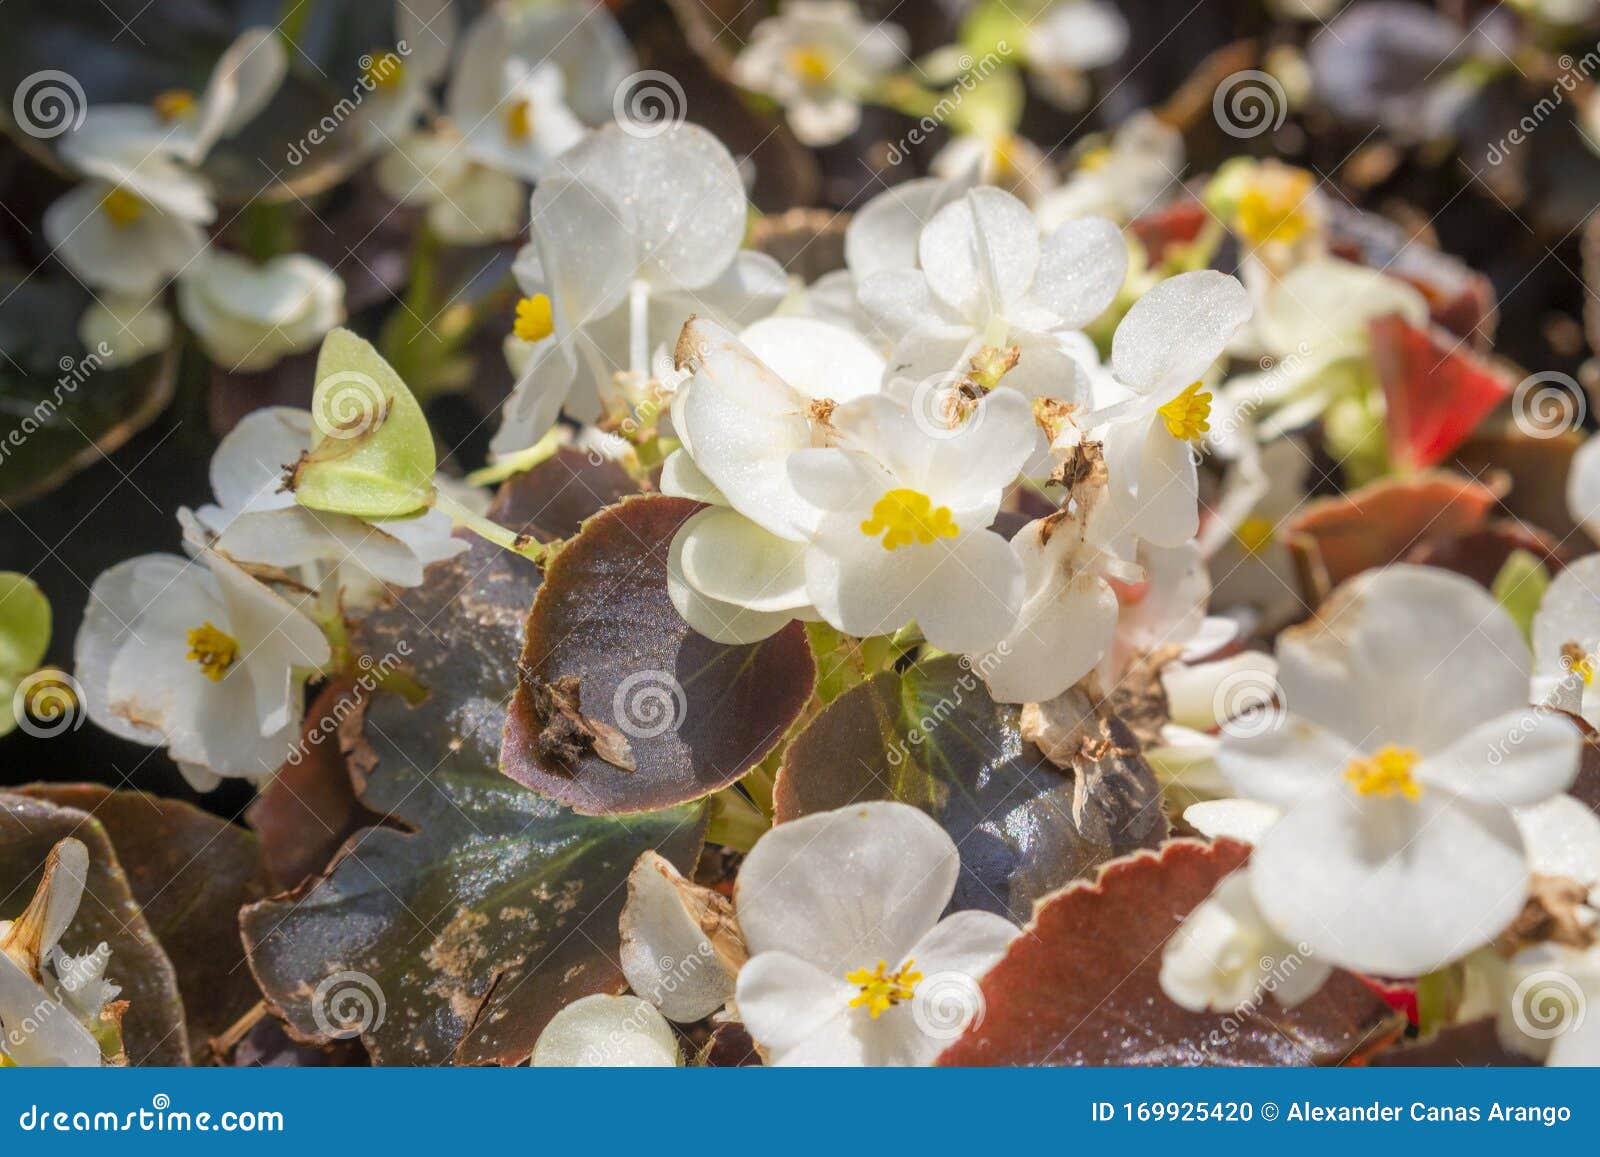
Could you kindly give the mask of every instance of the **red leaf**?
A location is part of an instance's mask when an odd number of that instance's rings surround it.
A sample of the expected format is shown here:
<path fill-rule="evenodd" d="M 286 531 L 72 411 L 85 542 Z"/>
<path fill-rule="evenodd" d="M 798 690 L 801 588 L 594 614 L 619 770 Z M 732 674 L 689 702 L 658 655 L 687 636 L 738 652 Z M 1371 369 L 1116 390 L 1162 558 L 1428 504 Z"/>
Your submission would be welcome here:
<path fill-rule="evenodd" d="M 1358 1060 L 1396 1037 L 1403 1025 L 1376 995 L 1349 974 L 1337 972 L 1315 996 L 1287 1011 L 1266 996 L 1257 1008 L 1222 1014 L 1188 1012 L 1164 996 L 1158 979 L 1163 947 L 1190 911 L 1209 895 L 1219 881 L 1247 861 L 1249 846 L 1233 841 L 1174 840 L 1157 852 L 1140 852 L 1108 864 L 1096 882 L 1073 884 L 1040 903 L 1029 926 L 981 982 L 984 1012 L 969 1030 L 940 1056 L 940 1065 L 1270 1065 L 1339 1064 Z"/>
<path fill-rule="evenodd" d="M 1417 328 L 1395 314 L 1368 322 L 1373 362 L 1385 392 L 1391 458 L 1402 467 L 1416 469 L 1434 466 L 1449 456 L 1510 393 L 1514 384 L 1506 375 L 1475 354 L 1462 341 L 1440 331 Z"/>

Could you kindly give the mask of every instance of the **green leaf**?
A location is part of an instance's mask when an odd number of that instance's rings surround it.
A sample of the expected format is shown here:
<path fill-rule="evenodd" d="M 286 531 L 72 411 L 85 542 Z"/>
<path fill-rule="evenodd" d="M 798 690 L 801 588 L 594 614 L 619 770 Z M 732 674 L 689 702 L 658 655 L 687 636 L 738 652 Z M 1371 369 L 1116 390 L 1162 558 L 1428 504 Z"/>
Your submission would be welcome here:
<path fill-rule="evenodd" d="M 1542 561 L 1526 550 L 1518 549 L 1509 556 L 1492 582 L 1491 592 L 1531 643 L 1533 621 L 1550 583 L 1550 575 Z"/>
<path fill-rule="evenodd" d="M 1020 735 L 1018 707 L 994 703 L 980 676 L 955 657 L 945 656 L 897 672 L 884 672 L 841 695 L 813 719 L 788 747 L 774 792 L 777 823 L 867 800 L 893 799 L 919 807 L 941 823 L 957 843 L 963 860 L 954 907 L 986 909 L 1025 923 L 1035 900 L 1122 853 L 1158 844 L 1168 831 L 1155 776 L 1137 753 L 1137 742 L 1113 719 L 1102 758 L 1072 771 L 1061 771 Z"/>
<path fill-rule="evenodd" d="M 327 874 L 284 896 L 245 908 L 241 921 L 252 968 L 272 1008 L 301 1040 L 321 1041 L 355 1028 L 376 1064 L 517 1063 L 526 1059 L 549 1016 L 579 996 L 621 990 L 618 924 L 627 874 L 641 852 L 656 849 L 682 871 L 692 871 L 702 846 L 707 809 L 694 804 L 626 818 L 586 818 L 510 781 L 496 767 L 526 611 L 539 585 L 539 569 L 522 557 L 475 540 L 470 551 L 430 569 L 425 582 L 365 619 L 359 641 L 377 671 L 402 661 L 431 693 L 414 707 L 395 694 L 378 693 L 367 706 L 364 738 L 350 747 L 351 770 L 364 804 L 390 821 L 355 834 Z M 360 992 L 367 993 L 369 1014 L 349 1022 Z"/>
<path fill-rule="evenodd" d="M 0 572 L 0 737 L 8 733 L 18 724 L 12 706 L 20 683 L 38 668 L 48 647 L 52 628 L 51 608 L 47 598 L 36 584 L 26 576 L 15 572 Z"/>
<path fill-rule="evenodd" d="M 291 485 L 299 502 L 308 508 L 369 518 L 398 518 L 420 513 L 433 502 L 433 476 L 437 463 L 432 435 L 422 409 L 405 384 L 371 344 L 346 329 L 336 328 L 325 338 L 317 361 L 315 390 L 312 401 L 313 445 L 294 468 Z"/>
<path fill-rule="evenodd" d="M 676 530 L 702 507 L 686 499 L 655 495 L 630 498 L 597 514 L 556 554 L 527 619 L 526 648 L 518 665 L 521 677 L 507 723 L 499 765 L 507 776 L 584 814 L 601 815 L 650 810 L 704 797 L 740 779 L 778 745 L 810 700 L 817 671 L 802 623 L 795 622 L 755 645 L 727 646 L 712 642 L 689 627 L 673 606 L 667 591 L 667 558 Z M 634 768 L 619 767 L 606 743 L 570 737 L 575 721 L 549 703 L 547 689 L 563 681 L 576 681 L 580 715 L 603 735 L 625 739 Z"/>

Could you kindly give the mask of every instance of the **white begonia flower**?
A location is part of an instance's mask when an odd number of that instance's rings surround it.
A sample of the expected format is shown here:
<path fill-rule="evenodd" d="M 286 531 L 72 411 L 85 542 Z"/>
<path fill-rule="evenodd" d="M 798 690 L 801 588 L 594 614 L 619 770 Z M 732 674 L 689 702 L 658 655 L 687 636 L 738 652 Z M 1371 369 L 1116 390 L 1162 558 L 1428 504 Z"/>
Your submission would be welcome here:
<path fill-rule="evenodd" d="M 1196 447 L 1210 428 L 1211 395 L 1205 388 L 1203 377 L 1250 315 L 1249 296 L 1237 280 L 1212 270 L 1177 275 L 1156 285 L 1135 303 L 1115 330 L 1110 367 L 1117 383 L 1132 397 L 1101 412 L 1109 423 L 1102 436 L 1113 501 L 1127 530 L 1156 546 L 1177 547 L 1195 537 L 1199 526 Z"/>
<path fill-rule="evenodd" d="M 1524 949 L 1509 961 L 1497 983 L 1502 999 L 1497 1002 L 1496 1025 L 1501 1042 L 1507 1048 L 1543 1061 L 1549 1067 L 1600 1067 L 1600 945 L 1581 949 L 1547 943 Z"/>
<path fill-rule="evenodd" d="M 821 515 L 797 490 L 787 471 L 788 457 L 796 450 L 826 445 L 832 428 L 827 417 L 835 405 L 876 393 L 882 378 L 884 361 L 864 339 L 819 320 L 801 317 L 773 317 L 746 328 L 738 340 L 714 323 L 696 318 L 684 327 L 680 348 L 693 372 L 673 396 L 673 424 L 683 446 L 665 462 L 662 492 L 712 504 L 688 520 L 675 536 L 668 563 L 668 589 L 675 606 L 691 626 L 714 641 L 745 644 L 765 638 L 796 618 L 816 618 L 805 583 L 805 546 Z"/>
<path fill-rule="evenodd" d="M 1065 692 L 1096 667 L 1110 645 L 1116 629 L 1119 604 L 1109 578 L 1119 562 L 1107 549 L 1101 504 L 1077 513 L 1062 512 L 1028 523 L 1010 543 L 1024 570 L 1024 596 L 1015 624 L 998 644 L 972 658 L 972 666 L 983 674 L 993 698 L 1008 703 L 1046 702 Z"/>
<path fill-rule="evenodd" d="M 59 941 L 77 914 L 86 885 L 89 866 L 88 850 L 78 839 L 59 840 L 48 856 L 38 888 L 26 909 L 13 921 L 0 920 L 0 1058 L 27 1067 L 99 1067 L 103 1062 L 102 1050 L 92 1031 L 106 1003 L 120 992 L 102 978 L 111 953 L 104 943 L 83 957 L 75 958 L 62 951 Z"/>
<path fill-rule="evenodd" d="M 178 310 L 210 358 L 230 372 L 251 372 L 267 369 L 286 356 L 311 349 L 345 318 L 343 281 L 328 265 L 305 254 L 280 255 L 259 266 L 243 256 L 209 249 L 178 281 Z"/>
<path fill-rule="evenodd" d="M 760 838 L 741 867 L 734 894 L 738 920 L 752 956 L 738 975 L 736 1002 L 745 1026 L 773 1065 L 928 1065 L 981 1010 L 980 980 L 1020 931 L 1003 917 L 974 909 L 940 918 L 954 891 L 960 866 L 957 848 L 942 827 L 918 810 L 896 802 L 869 802 L 782 823 Z"/>
<path fill-rule="evenodd" d="M 299 594 L 294 601 L 280 595 L 216 552 L 206 551 L 198 561 L 161 553 L 137 557 L 112 567 L 97 577 L 75 645 L 75 671 L 90 718 L 115 735 L 150 746 L 165 746 L 190 784 L 206 791 L 226 776 L 262 781 L 276 772 L 297 738 L 306 678 L 329 664 L 332 652 L 322 631 L 302 609 L 312 596 Z"/>
<path fill-rule="evenodd" d="M 1186 162 L 1182 134 L 1151 113 L 1140 112 L 1117 128 L 1109 144 L 1085 155 L 1066 183 L 1041 197 L 1035 208 L 1041 225 L 1049 231 L 1070 220 L 1097 215 L 1124 224 L 1156 208 L 1174 188 L 1180 187 Z"/>
<path fill-rule="evenodd" d="M 236 134 L 261 112 L 276 93 L 287 72 L 287 53 L 282 39 L 274 28 L 260 27 L 244 30 L 220 56 L 202 94 L 176 88 L 159 93 L 148 105 L 118 104 L 89 107 L 81 126 L 63 140 L 61 157 L 76 169 L 140 192 L 119 175 L 128 159 L 151 153 L 192 167 L 201 164 L 216 142 Z"/>
<path fill-rule="evenodd" d="M 1378 383 L 1370 364 L 1369 321 L 1397 314 L 1413 325 L 1426 326 L 1429 315 L 1427 302 L 1416 289 L 1377 270 L 1328 257 L 1297 266 L 1265 291 L 1252 327 L 1254 340 L 1277 361 L 1271 368 L 1231 378 L 1222 389 L 1230 406 L 1258 414 L 1258 436 L 1265 441 L 1312 421 L 1338 401 L 1363 395 Z"/>
<path fill-rule="evenodd" d="M 359 112 L 359 122 L 373 147 L 388 146 L 408 134 L 419 115 L 434 108 L 432 89 L 447 74 L 456 40 L 458 16 L 452 0 L 396 0 L 393 9 L 395 49 L 373 51 L 360 79 L 366 93 Z"/>
<path fill-rule="evenodd" d="M 597 126 L 615 120 L 619 86 L 639 68 L 627 38 L 606 6 L 582 0 L 541 0 L 537 2 L 487 5 L 466 32 L 451 85 L 483 86 L 470 96 L 463 92 L 464 103 L 484 106 L 494 99 L 483 92 L 499 82 L 509 60 L 532 66 L 549 62 L 561 72 L 565 103 L 585 125 Z"/>
<path fill-rule="evenodd" d="M 1044 95 L 1061 108 L 1076 109 L 1087 103 L 1090 94 L 1086 72 L 1117 60 L 1126 48 L 1129 36 L 1128 24 L 1115 5 L 1104 0 L 1057 0 L 1027 22 L 1027 38 L 1022 48 L 1028 69 Z"/>
<path fill-rule="evenodd" d="M 171 277 L 188 269 L 206 247 L 207 236 L 197 223 L 118 186 L 94 179 L 81 183 L 52 203 L 42 217 L 43 230 L 55 256 L 86 284 L 118 295 L 151 297 Z"/>
<path fill-rule="evenodd" d="M 966 373 L 980 351 L 1016 347 L 1020 358 L 997 380 L 1027 396 L 1076 401 L 1084 389 L 1082 368 L 1060 338 L 1094 320 L 1114 299 L 1126 272 L 1127 250 L 1119 230 L 1107 220 L 1074 221 L 1043 237 L 1030 210 L 1019 199 L 998 189 L 978 188 L 939 210 L 919 233 L 919 270 L 885 270 L 868 275 L 857 285 L 861 302 L 897 347 L 891 362 L 893 376 L 914 383 L 949 380 Z"/>
<path fill-rule="evenodd" d="M 508 53 L 508 45 L 494 36 L 492 22 L 475 24 L 463 41 L 462 50 L 447 96 L 448 116 L 462 137 L 462 149 L 473 159 L 491 169 L 536 181 L 553 171 L 556 159 L 584 137 L 584 126 L 564 101 L 563 75 L 553 63 L 533 61 Z"/>
<path fill-rule="evenodd" d="M 1400 565 L 1351 579 L 1312 624 L 1279 635 L 1277 653 L 1285 717 L 1278 728 L 1225 733 L 1217 762 L 1238 794 L 1285 810 L 1254 851 L 1251 876 L 1256 901 L 1269 922 L 1287 938 L 1306 941 L 1321 957 L 1341 966 L 1391 976 L 1417 976 L 1457 959 L 1501 933 L 1524 905 L 1529 873 L 1524 842 L 1511 808 L 1537 804 L 1564 791 L 1577 772 L 1581 737 L 1561 716 L 1527 708 L 1530 662 L 1518 628 L 1487 592 L 1468 580 L 1442 570 Z"/>
<path fill-rule="evenodd" d="M 954 136 L 929 162 L 929 171 L 935 177 L 950 181 L 997 187 L 1018 197 L 1031 206 L 1057 186 L 1058 177 L 1051 159 L 1038 145 L 1016 133 L 1005 132 L 996 134 L 975 132 Z"/>
<path fill-rule="evenodd" d="M 904 405 L 884 395 L 871 395 L 838 405 L 828 421 L 838 433 L 838 445 L 794 451 L 788 458 L 789 481 L 800 498 L 821 512 L 804 554 L 804 588 L 818 614 L 833 627 L 857 637 L 893 632 L 914 619 L 931 645 L 952 652 L 976 652 L 995 646 L 1012 631 L 1024 601 L 1024 563 L 1001 536 L 990 529 L 1004 494 L 1040 440 L 1029 401 L 1014 390 L 996 389 L 978 401 L 971 415 L 955 429 L 935 429 Z M 706 462 L 703 440 L 695 440 L 697 461 Z"/>
<path fill-rule="evenodd" d="M 100 367 L 113 368 L 129 364 L 169 348 L 174 324 L 171 315 L 158 299 L 140 295 L 108 294 L 91 302 L 80 317 L 77 331 L 79 339 L 90 353 L 100 358 Z"/>
<path fill-rule="evenodd" d="M 634 996 L 594 994 L 572 1002 L 551 1018 L 537 1040 L 529 1063 L 533 1067 L 673 1067 L 682 1063 L 676 1035 L 661 1013 L 646 1001 Z"/>
<path fill-rule="evenodd" d="M 1578 560 L 1554 576 L 1533 619 L 1532 639 L 1534 656 L 1532 695 L 1535 702 L 1545 703 L 1582 717 L 1593 726 L 1600 720 L 1600 689 L 1595 686 L 1596 673 L 1600 670 L 1600 554 L 1592 554 Z"/>
<path fill-rule="evenodd" d="M 769 314 L 788 291 L 787 277 L 774 258 L 740 248 L 746 225 L 746 195 L 735 164 L 724 146 L 705 130 L 686 123 L 651 137 L 635 137 L 616 124 L 592 134 L 562 157 L 562 175 L 541 182 L 532 199 L 532 242 L 519 254 L 514 271 L 523 294 L 515 330 L 507 339 L 507 356 L 519 378 L 491 448 L 498 455 L 533 446 L 564 410 L 581 423 L 599 419 L 618 372 L 626 371 L 641 383 L 649 377 L 655 348 L 672 348 L 684 323 L 697 312 L 737 326 Z"/>
<path fill-rule="evenodd" d="M 787 111 L 788 124 L 801 143 L 815 148 L 840 142 L 860 125 L 861 103 L 881 79 L 907 62 L 908 39 L 904 31 L 893 24 L 865 22 L 854 0 L 786 0 L 778 15 L 763 20 L 753 29 L 748 43 L 732 64 L 732 78 L 737 85 L 769 95 Z"/>
<path fill-rule="evenodd" d="M 405 519 L 367 521 L 352 516 L 316 511 L 300 504 L 282 484 L 286 473 L 312 445 L 313 415 L 308 411 L 287 407 L 269 407 L 250 412 L 221 441 L 210 463 L 210 480 L 217 504 L 202 506 L 196 513 L 200 526 L 216 537 L 215 548 L 236 561 L 275 567 L 294 573 L 308 589 L 338 596 L 337 605 L 352 611 L 371 607 L 383 594 L 385 585 L 419 586 L 428 566 L 468 550 L 468 543 L 453 536 L 450 516 L 436 509 Z"/>
<path fill-rule="evenodd" d="M 1315 994 L 1333 973 L 1333 966 L 1312 956 L 1309 946 L 1282 937 L 1263 917 L 1252 896 L 1249 867 L 1226 876 L 1207 899 L 1190 912 L 1163 950 L 1159 981 L 1166 996 L 1188 1011 L 1241 1013 L 1260 1006 L 1269 994 L 1282 1006 L 1290 1009 Z"/>
<path fill-rule="evenodd" d="M 380 189 L 399 203 L 426 207 L 428 227 L 443 241 L 457 245 L 477 245 L 509 240 L 522 228 L 527 201 L 523 180 L 480 162 L 465 146 L 453 124 L 443 120 L 430 129 L 404 135 L 374 169 Z"/>

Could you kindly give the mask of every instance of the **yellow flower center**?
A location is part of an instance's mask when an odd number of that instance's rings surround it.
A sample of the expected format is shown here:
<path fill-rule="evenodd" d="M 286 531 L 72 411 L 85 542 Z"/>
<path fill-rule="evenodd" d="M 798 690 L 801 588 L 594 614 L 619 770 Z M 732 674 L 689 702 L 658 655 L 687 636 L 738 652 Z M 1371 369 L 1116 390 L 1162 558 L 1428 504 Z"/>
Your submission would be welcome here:
<path fill-rule="evenodd" d="M 1171 401 L 1157 409 L 1171 435 L 1181 441 L 1196 440 L 1210 429 L 1208 420 L 1211 408 L 1212 394 L 1204 390 L 1202 382 L 1196 381 Z"/>
<path fill-rule="evenodd" d="M 371 62 L 362 75 L 370 87 L 392 87 L 399 84 L 404 75 L 404 63 L 396 53 L 388 50 L 377 50 L 370 55 Z"/>
<path fill-rule="evenodd" d="M 1351 760 L 1344 776 L 1359 795 L 1386 798 L 1399 796 L 1414 802 L 1421 797 L 1422 787 L 1414 778 L 1413 771 L 1421 756 L 1413 749 L 1386 745 L 1371 757 Z"/>
<path fill-rule="evenodd" d="M 1590 655 L 1581 645 L 1575 642 L 1567 642 L 1561 648 L 1561 656 L 1563 664 L 1569 670 L 1577 674 L 1586 687 L 1592 685 L 1596 674 L 1596 665 L 1594 656 Z"/>
<path fill-rule="evenodd" d="M 197 103 L 194 92 L 182 89 L 171 89 L 157 94 L 152 101 L 152 107 L 160 119 L 169 123 L 185 117 L 193 111 Z"/>
<path fill-rule="evenodd" d="M 1259 555 L 1271 544 L 1275 536 L 1275 524 L 1269 519 L 1254 516 L 1244 519 L 1236 530 L 1235 535 L 1243 548 L 1252 555 Z"/>
<path fill-rule="evenodd" d="M 103 209 L 115 226 L 127 226 L 137 221 L 143 214 L 146 205 L 141 199 L 121 186 L 117 186 L 107 193 L 102 202 Z"/>
<path fill-rule="evenodd" d="M 1016 163 L 1013 153 L 1013 138 L 1009 136 L 1000 136 L 993 141 L 990 150 L 995 180 L 1003 181 L 1015 175 Z"/>
<path fill-rule="evenodd" d="M 524 140 L 531 136 L 533 129 L 533 124 L 531 104 L 527 99 L 521 99 L 508 106 L 505 113 L 507 134 L 514 141 Z"/>
<path fill-rule="evenodd" d="M 553 332 L 552 306 L 548 295 L 542 293 L 529 297 L 521 298 L 517 304 L 514 331 L 517 338 L 530 343 L 541 341 Z"/>
<path fill-rule="evenodd" d="M 909 960 L 895 973 L 887 973 L 887 962 L 881 959 L 873 970 L 863 968 L 848 973 L 845 978 L 848 983 L 859 986 L 860 992 L 850 1003 L 850 1007 L 866 1007 L 873 1020 L 896 1004 L 912 999 L 916 984 L 923 979 L 922 974 L 913 970 L 914 960 Z"/>
<path fill-rule="evenodd" d="M 1077 169 L 1082 172 L 1095 172 L 1107 168 L 1112 158 L 1112 150 L 1107 146 L 1100 146 L 1083 153 L 1077 163 Z"/>
<path fill-rule="evenodd" d="M 890 551 L 915 543 L 930 544 L 940 537 L 953 538 L 960 533 L 948 507 L 934 507 L 928 495 L 909 488 L 898 488 L 886 492 L 874 505 L 870 518 L 860 524 L 861 531 L 870 538 L 877 538 L 881 533 L 883 549 Z"/>
<path fill-rule="evenodd" d="M 1313 186 L 1313 175 L 1305 170 L 1283 166 L 1264 168 L 1252 181 L 1238 201 L 1237 225 L 1240 232 L 1257 247 L 1272 241 L 1291 245 L 1306 233 L 1311 224 L 1307 206 Z"/>
<path fill-rule="evenodd" d="M 814 45 L 791 47 L 787 53 L 787 63 L 790 71 L 810 83 L 819 84 L 826 80 L 833 70 L 831 55 L 823 49 Z"/>
<path fill-rule="evenodd" d="M 236 639 L 220 630 L 208 621 L 201 626 L 187 631 L 189 649 L 186 658 L 198 663 L 206 677 L 214 681 L 220 681 L 237 658 L 239 647 Z"/>

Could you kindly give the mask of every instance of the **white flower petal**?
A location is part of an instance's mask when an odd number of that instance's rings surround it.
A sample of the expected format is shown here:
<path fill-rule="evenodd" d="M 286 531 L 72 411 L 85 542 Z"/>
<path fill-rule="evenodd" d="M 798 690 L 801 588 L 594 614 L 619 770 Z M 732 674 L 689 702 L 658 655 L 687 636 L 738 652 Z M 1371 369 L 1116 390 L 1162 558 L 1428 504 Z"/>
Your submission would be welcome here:
<path fill-rule="evenodd" d="M 1362 754 L 1337 734 L 1293 714 L 1273 727 L 1240 729 L 1232 733 L 1225 732 L 1215 760 L 1224 777 L 1241 796 L 1281 807 L 1290 808 L 1333 783 L 1342 783 L 1341 777 L 1351 760 Z"/>
<path fill-rule="evenodd" d="M 536 1042 L 530 1062 L 533 1067 L 673 1067 L 681 1062 L 676 1035 L 661 1013 L 639 997 L 596 994 L 572 1002 L 551 1018 Z"/>
<path fill-rule="evenodd" d="M 1041 249 L 1038 225 L 1028 207 L 1010 193 L 988 187 L 970 190 L 963 198 L 940 209 L 920 235 L 919 260 L 934 294 L 970 320 L 979 319 L 985 312 L 1003 314 L 1009 305 L 1022 300 L 1033 280 Z"/>
<path fill-rule="evenodd" d="M 1137 300 L 1119 325 L 1113 339 L 1111 369 L 1118 380 L 1142 394 L 1165 401 L 1165 396 L 1201 379 L 1210 365 L 1221 355 L 1229 340 L 1250 319 L 1250 297 L 1237 279 L 1211 270 L 1180 274 L 1159 283 Z"/>
<path fill-rule="evenodd" d="M 739 337 L 749 351 L 795 390 L 811 399 L 845 402 L 867 394 L 878 392 L 885 365 L 883 357 L 862 337 L 827 322 L 803 316 L 782 316 L 765 319 L 742 330 Z"/>
<path fill-rule="evenodd" d="M 1415 772 L 1418 780 L 1479 803 L 1509 806 L 1537 804 L 1567 790 L 1578 771 L 1583 741 L 1576 725 L 1564 716 L 1528 709 L 1481 723 L 1443 751 L 1422 760 Z"/>
<path fill-rule="evenodd" d="M 937 823 L 915 808 L 892 802 L 869 802 L 778 824 L 758 841 L 740 869 L 735 895 L 738 920 L 753 957 L 772 951 L 789 952 L 832 976 L 875 965 L 878 960 L 900 961 L 935 924 L 954 891 L 960 860 L 952 840 Z M 741 973 L 739 1004 L 744 1003 L 744 977 Z"/>
<path fill-rule="evenodd" d="M 734 510 L 714 507 L 695 514 L 678 530 L 671 547 L 675 568 L 684 581 L 708 598 L 755 611 L 793 611 L 808 605 L 804 577 L 804 545 L 776 537 Z"/>
<path fill-rule="evenodd" d="M 628 877 L 628 897 L 620 919 L 621 934 L 620 963 L 631 989 L 656 1006 L 666 1018 L 679 1023 L 693 1023 L 721 1009 L 733 995 L 735 978 L 719 956 L 705 930 L 687 908 L 680 890 L 684 878 L 669 861 L 654 853 L 644 853 L 636 863 Z"/>
<path fill-rule="evenodd" d="M 1127 246 L 1118 227 L 1108 219 L 1091 217 L 1066 222 L 1046 238 L 1029 295 L 1030 300 L 1054 311 L 1063 327 L 1079 329 L 1089 324 L 1109 307 L 1122 286 L 1128 263 Z"/>
<path fill-rule="evenodd" d="M 918 264 L 918 241 L 921 231 L 940 209 L 965 191 L 961 186 L 935 178 L 920 178 L 893 186 L 873 198 L 853 216 L 845 234 L 845 255 L 847 266 L 858 280 L 883 270 L 912 270 Z"/>
<path fill-rule="evenodd" d="M 745 1027 L 768 1054 L 773 1065 L 795 1064 L 860 1066 L 865 1063 L 864 1043 L 853 1029 L 854 1016 L 848 1005 L 859 991 L 839 974 L 826 972 L 808 961 L 782 951 L 767 951 L 754 956 L 741 968 L 737 980 L 736 1002 Z"/>

